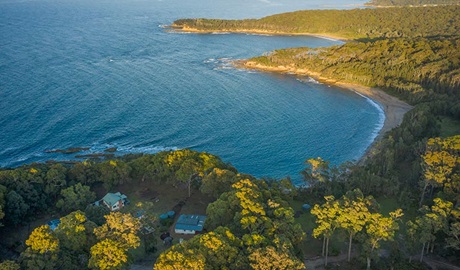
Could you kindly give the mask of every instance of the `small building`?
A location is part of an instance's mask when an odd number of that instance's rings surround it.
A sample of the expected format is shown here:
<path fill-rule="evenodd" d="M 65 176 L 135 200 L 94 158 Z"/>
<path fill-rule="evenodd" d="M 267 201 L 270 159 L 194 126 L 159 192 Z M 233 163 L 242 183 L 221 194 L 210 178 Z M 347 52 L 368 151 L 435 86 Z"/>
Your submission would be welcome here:
<path fill-rule="evenodd" d="M 178 219 L 175 226 L 175 233 L 180 234 L 196 234 L 202 232 L 203 230 L 204 223 L 206 219 L 206 216 L 194 215 L 186 215 L 182 214 Z"/>
<path fill-rule="evenodd" d="M 102 198 L 102 202 L 112 211 L 116 211 L 124 207 L 127 202 L 127 196 L 118 192 L 116 193 L 108 193 Z"/>
<path fill-rule="evenodd" d="M 56 230 L 56 229 L 60 223 L 61 222 L 60 219 L 54 219 L 56 220 L 52 220 L 47 223 L 48 226 L 50 226 L 51 230 L 54 230 L 52 231 Z"/>

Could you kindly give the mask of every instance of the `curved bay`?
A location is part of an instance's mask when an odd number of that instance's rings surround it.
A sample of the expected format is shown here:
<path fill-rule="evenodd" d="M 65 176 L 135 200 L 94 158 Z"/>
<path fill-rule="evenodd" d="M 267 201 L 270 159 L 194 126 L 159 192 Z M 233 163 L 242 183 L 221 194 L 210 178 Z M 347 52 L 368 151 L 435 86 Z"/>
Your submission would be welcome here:
<path fill-rule="evenodd" d="M 320 156 L 336 163 L 359 158 L 373 139 L 382 117 L 380 110 L 364 98 L 351 92 L 291 76 L 238 70 L 231 67 L 229 61 L 258 55 L 277 48 L 301 46 L 317 47 L 339 44 L 335 41 L 311 37 L 264 36 L 239 34 L 211 35 L 169 33 L 159 26 L 182 17 L 217 17 L 232 18 L 255 17 L 303 8 L 354 7 L 339 5 L 333 1 L 326 1 L 320 6 L 294 1 L 240 1 L 231 5 L 225 1 L 108 1 L 80 1 L 74 4 L 63 1 L 28 1 L 0 0 L 0 134 L 0 166 L 12 166 L 55 158 L 69 158 L 65 156 L 44 154 L 43 150 L 81 146 L 90 146 L 94 152 L 109 146 L 117 146 L 122 152 L 151 151 L 187 147 L 216 154 L 237 167 L 241 171 L 259 176 L 282 177 L 290 174 L 296 180 L 306 158 Z"/>

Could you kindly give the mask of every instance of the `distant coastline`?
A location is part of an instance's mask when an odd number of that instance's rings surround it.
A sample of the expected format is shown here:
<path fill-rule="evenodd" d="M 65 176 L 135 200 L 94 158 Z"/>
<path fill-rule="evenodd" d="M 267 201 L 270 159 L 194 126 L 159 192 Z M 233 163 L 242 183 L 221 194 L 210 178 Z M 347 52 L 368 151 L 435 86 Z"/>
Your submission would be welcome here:
<path fill-rule="evenodd" d="M 192 28 L 187 26 L 181 26 L 173 24 L 168 27 L 173 31 L 187 33 L 209 34 L 216 33 L 228 33 L 251 34 L 271 35 L 288 36 L 311 36 L 320 38 L 329 39 L 340 41 L 351 41 L 343 37 L 331 34 L 325 33 L 297 33 L 277 31 L 273 31 L 254 29 L 231 29 L 209 30 L 201 30 L 196 28 Z"/>

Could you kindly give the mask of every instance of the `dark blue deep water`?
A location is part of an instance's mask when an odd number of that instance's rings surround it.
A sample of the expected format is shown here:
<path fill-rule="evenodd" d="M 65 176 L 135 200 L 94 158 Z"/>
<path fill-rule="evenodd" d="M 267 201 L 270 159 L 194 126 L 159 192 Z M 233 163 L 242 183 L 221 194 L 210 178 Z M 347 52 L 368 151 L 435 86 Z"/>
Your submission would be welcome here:
<path fill-rule="evenodd" d="M 250 0 L 225 1 L 221 0 L 77 0 L 36 0 L 32 1 L 0 0 L 0 166 L 7 167 L 51 159 L 69 159 L 73 156 L 45 153 L 44 150 L 83 146 L 91 147 L 90 152 L 99 152 L 108 147 L 118 147 L 120 153 L 139 152 L 153 152 L 173 148 L 190 148 L 219 155 L 243 172 L 258 176 L 281 177 L 289 175 L 296 179 L 305 159 L 320 156 L 336 164 L 348 160 L 358 159 L 373 140 L 383 121 L 383 113 L 375 103 L 350 91 L 317 83 L 307 78 L 234 69 L 229 65 L 229 61 L 258 55 L 277 48 L 304 46 L 316 47 L 341 44 L 337 41 L 310 37 L 267 36 L 236 34 L 188 34 L 168 33 L 162 26 L 184 17 L 244 18 L 257 17 L 293 10 L 320 8 L 352 8 L 366 1 Z"/>

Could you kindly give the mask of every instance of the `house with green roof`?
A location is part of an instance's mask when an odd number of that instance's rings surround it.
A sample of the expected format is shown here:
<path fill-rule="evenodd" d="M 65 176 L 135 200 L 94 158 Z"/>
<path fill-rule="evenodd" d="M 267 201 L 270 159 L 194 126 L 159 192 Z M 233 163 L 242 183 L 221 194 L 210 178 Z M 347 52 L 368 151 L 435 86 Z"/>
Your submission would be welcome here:
<path fill-rule="evenodd" d="M 116 193 L 107 193 L 102 199 L 103 204 L 108 207 L 111 211 L 116 211 L 124 207 L 128 200 L 127 201 L 127 196 L 118 192 Z"/>
<path fill-rule="evenodd" d="M 194 215 L 188 215 L 182 214 L 178 219 L 175 226 L 175 233 L 180 234 L 196 234 L 202 232 L 203 230 L 204 223 L 206 219 L 206 216 Z"/>

